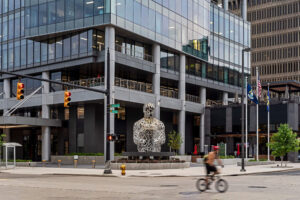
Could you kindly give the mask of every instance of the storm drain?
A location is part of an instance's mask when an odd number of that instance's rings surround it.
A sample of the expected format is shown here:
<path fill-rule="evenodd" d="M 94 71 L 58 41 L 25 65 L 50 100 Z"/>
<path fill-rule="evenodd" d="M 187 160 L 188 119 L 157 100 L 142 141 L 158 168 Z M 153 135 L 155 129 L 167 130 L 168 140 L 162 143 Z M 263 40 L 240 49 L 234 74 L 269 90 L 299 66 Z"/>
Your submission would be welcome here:
<path fill-rule="evenodd" d="M 261 189 L 266 188 L 268 187 L 262 186 L 248 186 L 248 188 L 260 188 Z"/>
<path fill-rule="evenodd" d="M 160 187 L 177 187 L 179 185 L 160 185 Z"/>
<path fill-rule="evenodd" d="M 185 195 L 192 195 L 197 194 L 198 196 L 199 192 L 181 192 L 178 194 Z"/>

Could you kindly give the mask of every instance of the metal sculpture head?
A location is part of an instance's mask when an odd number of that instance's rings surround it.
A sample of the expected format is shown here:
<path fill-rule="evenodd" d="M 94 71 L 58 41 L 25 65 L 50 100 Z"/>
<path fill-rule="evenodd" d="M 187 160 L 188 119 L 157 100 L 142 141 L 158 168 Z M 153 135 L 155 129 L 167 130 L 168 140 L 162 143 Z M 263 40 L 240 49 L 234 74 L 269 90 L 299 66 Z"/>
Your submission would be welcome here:
<path fill-rule="evenodd" d="M 149 104 L 145 104 L 143 108 L 144 116 L 146 118 L 151 118 L 155 115 L 154 114 L 155 107 L 153 103 L 147 103 Z"/>

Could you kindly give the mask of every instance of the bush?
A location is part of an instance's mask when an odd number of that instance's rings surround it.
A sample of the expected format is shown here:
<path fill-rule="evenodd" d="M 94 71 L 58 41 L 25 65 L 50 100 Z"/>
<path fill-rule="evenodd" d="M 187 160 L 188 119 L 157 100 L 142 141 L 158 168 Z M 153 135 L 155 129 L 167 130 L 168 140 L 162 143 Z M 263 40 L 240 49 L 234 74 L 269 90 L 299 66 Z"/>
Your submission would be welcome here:
<path fill-rule="evenodd" d="M 236 157 L 229 155 L 227 156 L 219 156 L 221 160 L 222 159 L 234 159 Z"/>

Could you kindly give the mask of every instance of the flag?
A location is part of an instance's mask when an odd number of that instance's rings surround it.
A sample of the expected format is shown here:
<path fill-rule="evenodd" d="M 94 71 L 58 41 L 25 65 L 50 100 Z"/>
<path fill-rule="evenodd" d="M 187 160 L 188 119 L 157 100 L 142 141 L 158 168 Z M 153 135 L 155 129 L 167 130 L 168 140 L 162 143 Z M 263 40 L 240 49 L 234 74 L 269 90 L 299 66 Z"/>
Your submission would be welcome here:
<path fill-rule="evenodd" d="M 254 93 L 253 92 L 253 91 L 250 84 L 248 84 L 247 89 L 247 94 L 248 98 L 256 104 L 258 104 L 258 101 Z"/>
<path fill-rule="evenodd" d="M 261 97 L 262 86 L 261 85 L 259 74 L 258 75 L 258 79 L 257 83 L 258 87 L 258 94 L 257 92 L 258 97 Z"/>
<path fill-rule="evenodd" d="M 269 87 L 268 88 L 267 101 L 267 110 L 269 113 L 270 107 L 270 100 Z"/>

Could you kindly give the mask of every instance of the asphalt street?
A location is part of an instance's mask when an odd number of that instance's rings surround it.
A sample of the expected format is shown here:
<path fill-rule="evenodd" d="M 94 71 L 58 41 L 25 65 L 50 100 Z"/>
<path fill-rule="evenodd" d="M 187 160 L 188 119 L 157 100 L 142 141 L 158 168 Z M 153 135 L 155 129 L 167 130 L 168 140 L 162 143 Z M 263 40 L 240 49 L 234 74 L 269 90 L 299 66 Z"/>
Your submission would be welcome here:
<path fill-rule="evenodd" d="M 228 176 L 222 177 L 229 182 L 229 190 L 225 193 L 218 193 L 212 186 L 212 190 L 202 193 L 198 192 L 195 186 L 197 178 L 187 177 L 106 177 L 80 176 L 44 175 L 15 175 L 0 173 L 0 189 L 1 199 L 15 200 L 26 200 L 45 199 L 49 200 L 58 199 L 70 200 L 79 199 L 155 199 L 192 199 L 235 200 L 246 200 L 250 199 L 257 200 L 263 199 L 264 200 L 299 200 L 300 184 L 300 170 L 297 171 L 293 170 L 286 172 L 276 172 L 252 175 L 236 176 Z"/>

